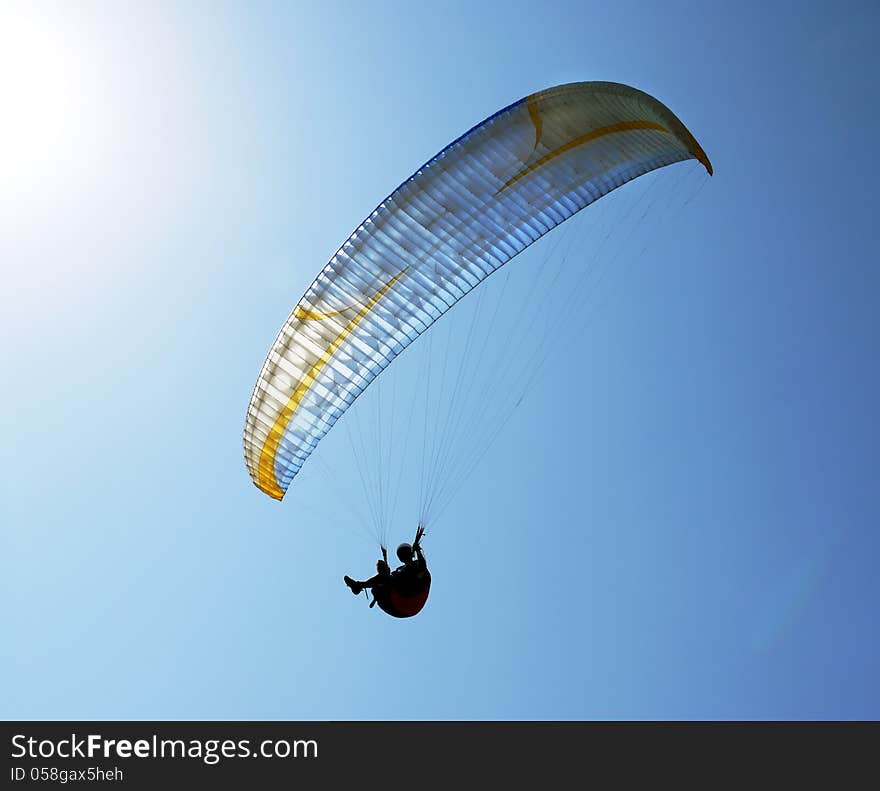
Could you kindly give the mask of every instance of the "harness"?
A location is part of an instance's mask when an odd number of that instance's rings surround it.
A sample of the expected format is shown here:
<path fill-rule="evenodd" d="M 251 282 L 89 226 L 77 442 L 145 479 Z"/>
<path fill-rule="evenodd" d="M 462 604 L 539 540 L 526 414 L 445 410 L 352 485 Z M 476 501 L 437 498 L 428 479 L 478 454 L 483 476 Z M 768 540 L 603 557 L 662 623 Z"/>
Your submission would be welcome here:
<path fill-rule="evenodd" d="M 392 574 L 387 584 L 375 586 L 371 589 L 372 595 L 371 608 L 377 604 L 385 612 L 393 617 L 400 618 L 407 618 L 418 614 L 424 606 L 429 596 L 431 581 L 430 572 L 425 568 L 409 579 Z"/>

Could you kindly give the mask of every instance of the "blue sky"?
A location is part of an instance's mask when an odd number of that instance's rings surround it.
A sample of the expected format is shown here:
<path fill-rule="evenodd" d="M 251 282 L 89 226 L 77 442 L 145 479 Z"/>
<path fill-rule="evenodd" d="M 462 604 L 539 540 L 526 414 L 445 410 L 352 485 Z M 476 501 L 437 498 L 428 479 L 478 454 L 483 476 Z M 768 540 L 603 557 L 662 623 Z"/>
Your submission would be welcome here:
<path fill-rule="evenodd" d="M 0 136 L 0 256 L 4 288 L 0 558 L 0 715 L 9 718 L 487 719 L 874 718 L 880 716 L 877 680 L 878 430 L 876 210 L 876 6 L 872 4 L 515 3 L 445 4 L 11 4 L 0 11 L 6 117 Z M 280 506 L 252 487 L 242 461 L 241 431 L 251 387 L 274 333 L 316 272 L 367 213 L 417 166 L 480 119 L 528 93 L 562 82 L 594 79 L 626 82 L 659 97 L 687 123 L 711 157 L 717 174 L 668 220 L 647 218 L 651 243 L 628 267 L 608 268 L 609 297 L 586 328 L 572 319 L 573 347 L 553 359 L 426 541 L 435 583 L 426 610 L 411 621 L 393 621 L 350 596 L 340 577 L 368 573 L 377 552 L 342 516 L 326 479 L 305 473 Z M 343 444 L 330 433 L 324 460 L 345 490 L 360 486 Z M 406 538 L 414 527 L 405 513 L 393 529 Z"/>

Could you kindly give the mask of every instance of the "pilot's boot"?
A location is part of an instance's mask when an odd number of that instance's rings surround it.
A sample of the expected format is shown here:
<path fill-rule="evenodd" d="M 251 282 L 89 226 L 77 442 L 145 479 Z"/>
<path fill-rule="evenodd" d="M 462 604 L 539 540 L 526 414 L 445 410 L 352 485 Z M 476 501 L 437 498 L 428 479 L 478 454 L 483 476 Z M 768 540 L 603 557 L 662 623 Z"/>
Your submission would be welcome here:
<path fill-rule="evenodd" d="M 344 579 L 345 584 L 349 587 L 354 595 L 358 595 L 363 589 L 363 585 L 346 575 L 345 574 Z"/>

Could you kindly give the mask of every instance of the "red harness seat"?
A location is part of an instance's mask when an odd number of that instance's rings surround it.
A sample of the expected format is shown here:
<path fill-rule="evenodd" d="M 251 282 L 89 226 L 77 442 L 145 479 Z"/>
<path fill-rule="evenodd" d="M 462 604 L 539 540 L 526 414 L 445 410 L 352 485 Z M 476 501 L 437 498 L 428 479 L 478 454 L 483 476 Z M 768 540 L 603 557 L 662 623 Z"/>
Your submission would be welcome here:
<path fill-rule="evenodd" d="M 378 590 L 374 589 L 375 602 L 385 612 L 393 617 L 400 618 L 407 618 L 418 614 L 424 606 L 429 596 L 431 581 L 431 574 L 426 570 L 419 575 L 418 585 L 407 584 L 399 586 L 392 583 Z"/>

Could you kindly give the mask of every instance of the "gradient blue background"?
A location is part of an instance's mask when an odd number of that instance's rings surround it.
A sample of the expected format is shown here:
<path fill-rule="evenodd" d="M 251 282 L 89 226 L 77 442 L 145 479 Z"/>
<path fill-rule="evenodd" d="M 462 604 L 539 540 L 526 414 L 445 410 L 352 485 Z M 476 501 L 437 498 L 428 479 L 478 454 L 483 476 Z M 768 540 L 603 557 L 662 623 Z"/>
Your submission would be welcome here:
<path fill-rule="evenodd" d="M 303 4 L 22 4 L 20 10 L 53 33 L 85 87 L 76 134 L 66 139 L 65 169 L 0 203 L 3 286 L 0 616 L 0 715 L 9 718 L 877 718 L 880 714 L 878 617 L 878 430 L 877 105 L 876 3 L 406 3 Z M 679 114 L 708 151 L 717 174 L 622 282 L 623 295 L 591 325 L 565 389 L 555 379 L 538 383 L 428 543 L 435 589 L 421 617 L 396 622 L 352 599 L 339 577 L 371 568 L 375 551 L 335 520 L 322 519 L 317 483 L 279 506 L 252 487 L 241 460 L 241 427 L 254 378 L 274 333 L 311 278 L 364 215 L 414 168 L 475 122 L 527 93 L 561 82 L 594 79 L 623 81 L 655 94 Z"/>

